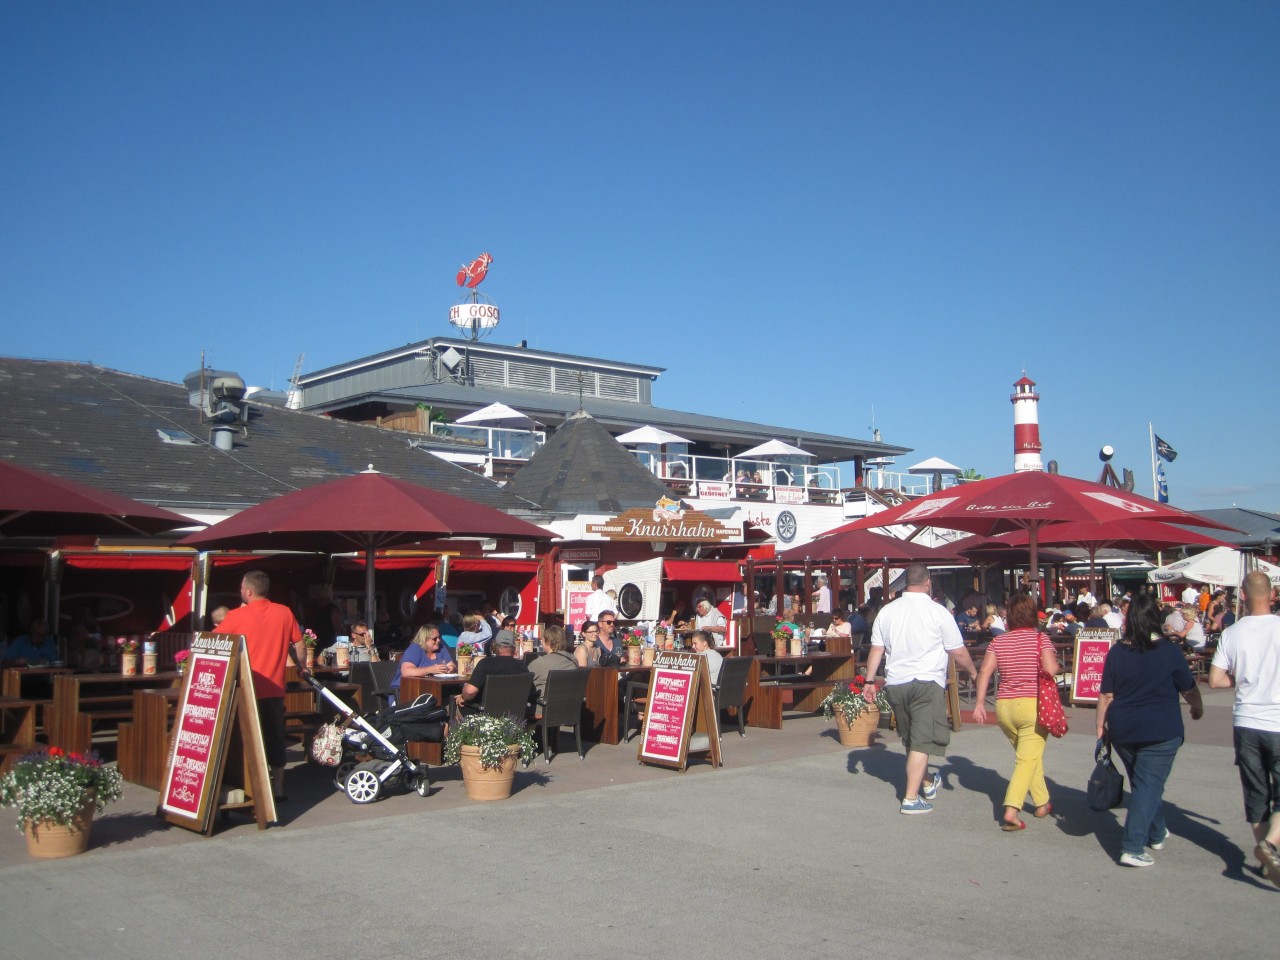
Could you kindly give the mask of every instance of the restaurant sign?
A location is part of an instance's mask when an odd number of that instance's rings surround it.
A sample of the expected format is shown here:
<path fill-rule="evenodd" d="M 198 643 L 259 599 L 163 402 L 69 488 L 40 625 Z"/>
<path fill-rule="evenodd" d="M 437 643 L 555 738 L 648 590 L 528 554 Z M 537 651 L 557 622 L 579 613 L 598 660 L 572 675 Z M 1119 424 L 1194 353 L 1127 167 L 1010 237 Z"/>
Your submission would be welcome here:
<path fill-rule="evenodd" d="M 720 766 L 719 735 L 714 698 L 705 656 L 686 652 L 659 652 L 650 680 L 650 699 L 642 727 L 637 761 L 682 770 L 686 768 L 690 751 L 707 752 L 714 768 Z M 697 746 L 690 739 L 697 734 Z"/>
<path fill-rule="evenodd" d="M 1075 636 L 1075 651 L 1072 687 L 1072 703 L 1097 703 L 1099 699 L 1103 668 L 1106 657 L 1112 645 L 1120 639 L 1120 630 L 1105 628 L 1083 628 Z"/>
<path fill-rule="evenodd" d="M 586 532 L 610 540 L 623 541 L 719 542 L 739 537 L 739 531 L 699 511 L 684 509 L 681 502 L 663 496 L 652 508 L 635 508 L 603 522 L 586 524 Z"/>
<path fill-rule="evenodd" d="M 801 504 L 805 503 L 805 488 L 801 487 L 784 487 L 780 486 L 774 488 L 774 498 L 776 503 L 793 504 Z"/>

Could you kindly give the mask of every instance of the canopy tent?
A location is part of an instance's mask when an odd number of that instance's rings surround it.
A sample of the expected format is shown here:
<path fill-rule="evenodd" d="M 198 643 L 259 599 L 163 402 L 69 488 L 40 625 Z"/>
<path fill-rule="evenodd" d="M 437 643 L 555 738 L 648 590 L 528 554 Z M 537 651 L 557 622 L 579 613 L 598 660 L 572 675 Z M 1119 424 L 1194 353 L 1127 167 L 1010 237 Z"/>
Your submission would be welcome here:
<path fill-rule="evenodd" d="M 1189 558 L 1154 569 L 1148 573 L 1148 580 L 1153 583 L 1164 583 L 1180 581 L 1191 581 L 1219 586 L 1239 588 L 1245 574 L 1257 569 L 1267 574 L 1273 585 L 1280 585 L 1280 568 L 1229 547 L 1216 547 Z"/>

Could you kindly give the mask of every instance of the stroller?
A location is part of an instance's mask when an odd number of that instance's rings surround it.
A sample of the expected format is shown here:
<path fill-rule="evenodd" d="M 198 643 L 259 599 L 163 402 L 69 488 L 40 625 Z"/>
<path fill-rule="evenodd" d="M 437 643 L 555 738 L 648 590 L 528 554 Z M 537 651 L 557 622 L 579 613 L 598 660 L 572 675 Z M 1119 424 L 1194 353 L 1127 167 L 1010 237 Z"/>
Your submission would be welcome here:
<path fill-rule="evenodd" d="M 407 742 L 441 741 L 447 713 L 430 694 L 422 695 L 410 705 L 361 716 L 313 677 L 307 676 L 306 680 L 321 698 L 326 700 L 339 711 L 343 719 L 322 727 L 312 744 L 312 757 L 321 764 L 335 767 L 334 787 L 344 791 L 351 801 L 358 804 L 372 803 L 390 788 L 414 789 L 425 798 L 431 790 L 427 767 L 411 759 L 403 748 Z"/>

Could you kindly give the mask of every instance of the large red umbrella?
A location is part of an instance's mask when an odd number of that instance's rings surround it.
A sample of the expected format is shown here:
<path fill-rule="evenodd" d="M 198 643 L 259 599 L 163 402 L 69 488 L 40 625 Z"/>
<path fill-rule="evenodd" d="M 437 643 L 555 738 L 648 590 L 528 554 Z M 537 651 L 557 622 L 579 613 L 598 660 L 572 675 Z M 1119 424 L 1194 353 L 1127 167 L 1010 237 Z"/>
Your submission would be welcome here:
<path fill-rule="evenodd" d="M 1031 576 L 1038 577 L 1038 547 L 1041 531 L 1049 525 L 1071 521 L 1103 523 L 1120 520 L 1144 519 L 1229 530 L 1224 524 L 1109 486 L 1055 474 L 1028 471 L 960 484 L 860 519 L 835 529 L 832 533 L 905 524 L 963 530 L 988 536 L 1019 530 L 1027 531 Z"/>
<path fill-rule="evenodd" d="M 185 545 L 203 548 L 275 549 L 335 553 L 359 550 L 366 554 L 366 615 L 374 616 L 374 555 L 376 550 L 398 544 L 458 537 L 492 537 L 545 541 L 556 536 L 552 532 L 488 506 L 381 474 L 371 470 L 285 494 L 243 511 L 181 541 Z"/>
<path fill-rule="evenodd" d="M 777 555 L 779 559 L 786 562 L 804 561 L 811 558 L 820 562 L 830 560 L 849 562 L 864 560 L 881 560 L 892 563 L 947 563 L 961 560 L 954 551 L 935 548 L 868 530 L 844 530 L 822 536 L 806 544 L 790 548 Z"/>
<path fill-rule="evenodd" d="M 196 525 L 195 521 L 161 508 L 141 503 L 130 498 L 0 460 L 0 537 L 83 535 L 146 535 Z"/>

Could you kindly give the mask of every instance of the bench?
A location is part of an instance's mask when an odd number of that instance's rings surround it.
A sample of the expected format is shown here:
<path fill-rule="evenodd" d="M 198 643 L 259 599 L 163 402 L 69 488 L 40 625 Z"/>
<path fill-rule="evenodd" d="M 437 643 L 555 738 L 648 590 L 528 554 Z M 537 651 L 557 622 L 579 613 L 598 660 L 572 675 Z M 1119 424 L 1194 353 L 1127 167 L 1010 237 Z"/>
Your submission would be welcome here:
<path fill-rule="evenodd" d="M 750 705 L 747 715 L 748 725 L 770 729 L 781 729 L 784 711 L 815 713 L 835 684 L 852 680 L 855 674 L 856 654 L 849 652 L 811 653 L 803 657 L 754 656 L 747 682 L 747 698 Z"/>
<path fill-rule="evenodd" d="M 176 673 L 158 673 L 153 675 L 85 674 L 63 674 L 55 677 L 53 701 L 45 716 L 49 743 L 71 752 L 88 753 L 93 747 L 95 731 L 109 730 L 113 735 L 120 721 L 132 720 L 134 715 L 133 693 L 142 689 L 175 687 L 181 677 Z"/>
<path fill-rule="evenodd" d="M 33 702 L 7 697 L 0 697 L 0 773 L 6 773 L 16 759 L 29 752 L 35 747 L 35 730 L 37 705 Z"/>

